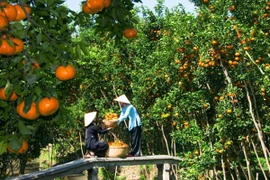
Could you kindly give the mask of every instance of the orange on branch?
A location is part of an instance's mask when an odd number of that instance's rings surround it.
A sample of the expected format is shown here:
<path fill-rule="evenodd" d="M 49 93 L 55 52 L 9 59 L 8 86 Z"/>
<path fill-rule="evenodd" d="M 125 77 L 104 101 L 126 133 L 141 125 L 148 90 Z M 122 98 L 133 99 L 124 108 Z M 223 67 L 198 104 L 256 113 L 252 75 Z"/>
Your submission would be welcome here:
<path fill-rule="evenodd" d="M 104 0 L 87 0 L 87 6 L 93 11 L 94 11 L 98 12 L 103 10 L 104 6 Z"/>
<path fill-rule="evenodd" d="M 48 116 L 54 114 L 59 108 L 59 101 L 54 97 L 46 97 L 42 99 L 41 99 L 38 104 L 38 109 L 40 114 L 44 116 Z"/>
<path fill-rule="evenodd" d="M 13 150 L 10 146 L 9 144 L 8 147 L 8 151 L 12 153 L 16 153 L 21 154 L 25 153 L 28 149 L 28 144 L 24 139 L 22 142 L 22 145 L 18 151 Z"/>
<path fill-rule="evenodd" d="M 9 21 L 14 21 L 16 19 L 17 13 L 17 12 L 15 8 L 12 4 L 5 2 L 1 2 L 0 5 L 0 16 L 6 17 L 8 20 Z"/>
<path fill-rule="evenodd" d="M 72 65 L 69 65 L 65 66 L 62 65 L 58 66 L 55 73 L 57 78 L 58 79 L 62 81 L 64 81 L 74 78 L 76 74 L 76 70 L 75 69 Z"/>
<path fill-rule="evenodd" d="M 86 4 L 88 3 L 84 3 L 82 6 L 82 11 L 86 14 L 94 14 L 98 12 L 96 11 L 95 11 L 89 8 L 90 7 Z"/>
<path fill-rule="evenodd" d="M 124 38 L 125 37 L 128 39 L 132 39 L 136 37 L 137 37 L 137 30 L 133 28 L 126 28 L 123 33 L 124 34 Z"/>
<path fill-rule="evenodd" d="M 17 17 L 16 15 L 15 21 L 19 21 L 24 19 L 27 18 L 27 14 L 30 15 L 31 14 L 31 10 L 30 6 L 26 4 L 24 5 L 23 6 L 23 7 L 18 4 L 14 5 L 14 6 L 17 12 Z M 27 13 L 26 15 L 25 10 Z"/>
<path fill-rule="evenodd" d="M 4 55 L 9 56 L 14 54 L 15 52 L 15 46 L 13 46 L 9 44 L 7 39 L 4 38 L 0 40 L 2 41 L 0 48 L 0 55 Z"/>
<path fill-rule="evenodd" d="M 104 6 L 105 8 L 110 6 L 111 2 L 111 0 L 104 0 Z"/>
<path fill-rule="evenodd" d="M 31 64 L 31 68 L 34 69 L 40 69 L 40 67 L 38 62 L 34 60 Z M 22 64 L 25 64 L 25 60 L 22 60 Z"/>
<path fill-rule="evenodd" d="M 1 88 L 0 89 L 0 98 L 1 100 L 5 100 L 14 101 L 18 99 L 18 95 L 14 92 L 11 94 L 9 98 L 7 96 L 5 92 L 5 88 L 3 87 Z"/>
<path fill-rule="evenodd" d="M 19 115 L 24 118 L 30 120 L 34 120 L 38 118 L 39 117 L 39 113 L 37 109 L 36 103 L 34 102 L 31 103 L 30 108 L 28 111 L 28 112 L 25 113 L 23 110 L 25 105 L 25 101 L 21 102 L 17 107 L 16 110 Z"/>
<path fill-rule="evenodd" d="M 5 28 L 7 28 L 9 23 L 8 22 L 7 18 L 3 16 L 0 16 L 0 31 L 3 31 L 7 29 Z"/>
<path fill-rule="evenodd" d="M 15 38 L 11 38 L 11 40 L 14 44 L 15 48 L 15 54 L 22 52 L 24 49 L 24 43 L 21 39 Z"/>

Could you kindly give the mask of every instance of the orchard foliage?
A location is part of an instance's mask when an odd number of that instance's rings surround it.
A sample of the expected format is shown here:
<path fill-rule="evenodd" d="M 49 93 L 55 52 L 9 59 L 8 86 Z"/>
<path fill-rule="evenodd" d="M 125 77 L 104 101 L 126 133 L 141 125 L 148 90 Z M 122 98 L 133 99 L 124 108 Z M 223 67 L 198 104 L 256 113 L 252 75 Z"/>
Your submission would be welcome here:
<path fill-rule="evenodd" d="M 44 147 L 49 143 L 63 142 L 63 139 L 71 134 L 70 129 L 75 123 L 81 132 L 82 123 L 77 125 L 76 117 L 72 117 L 66 107 L 70 105 L 73 97 L 69 94 L 74 94 L 78 89 L 76 78 L 80 77 L 77 73 L 78 69 L 76 59 L 82 56 L 81 52 L 85 53 L 85 41 L 73 41 L 73 37 L 76 36 L 76 26 L 86 23 L 88 27 L 95 28 L 102 33 L 107 34 L 111 31 L 111 36 L 115 36 L 113 31 L 116 27 L 120 27 L 119 21 L 123 22 L 120 28 L 132 27 L 132 23 L 130 11 L 133 7 L 134 3 L 129 1 L 122 1 L 114 0 L 106 12 L 102 11 L 97 15 L 93 16 L 88 16 L 82 12 L 74 12 L 67 8 L 62 0 L 39 0 L 35 1 L 21 0 L 12 0 L 8 1 L 1 1 L 0 7 L 1 15 L 0 31 L 1 35 L 0 44 L 1 63 L 0 76 L 0 86 L 1 90 L 0 99 L 0 139 L 1 179 L 10 167 L 11 161 L 19 158 L 21 161 L 21 169 L 20 173 L 23 173 L 26 159 L 38 157 L 40 153 L 40 149 Z M 105 24 L 101 22 L 98 30 L 99 22 L 109 20 L 110 17 L 113 22 L 110 27 L 105 29 Z M 26 142 L 29 149 L 22 151 L 24 154 L 17 153 Z M 123 37 L 122 33 L 118 28 L 118 39 Z M 8 153 L 8 147 L 13 150 L 14 154 Z M 76 142 L 79 136 L 76 132 Z M 122 15 L 120 18 L 119 14 L 119 10 Z M 123 23 L 124 19 L 128 23 Z M 94 23 L 97 27 L 92 27 Z"/>
<path fill-rule="evenodd" d="M 238 1 L 212 1 L 196 1 L 197 6 L 197 15 L 189 14 L 180 6 L 170 10 L 162 8 L 162 0 L 156 7 L 156 13 L 144 8 L 142 12 L 142 18 L 138 17 L 139 21 L 135 26 L 139 33 L 137 38 L 130 40 L 122 39 L 121 46 L 114 48 L 107 43 L 114 40 L 96 38 L 91 30 L 83 31 L 80 37 L 91 43 L 90 53 L 78 62 L 87 74 L 81 86 L 81 99 L 74 108 L 84 107 L 85 111 L 94 110 L 100 111 L 98 118 L 102 119 L 106 111 L 110 109 L 115 112 L 118 108 L 113 99 L 118 95 L 125 93 L 141 114 L 143 122 L 143 154 L 166 154 L 176 155 L 184 158 L 181 173 L 183 177 L 191 178 L 204 176 L 207 170 L 214 170 L 214 176 L 220 177 L 220 173 L 230 170 L 233 176 L 252 176 L 251 170 L 264 170 L 269 171 L 269 107 L 268 98 L 269 88 L 269 29 L 267 29 L 269 21 L 268 12 L 269 3 L 265 0 L 258 3 L 250 3 L 249 7 L 244 3 L 238 3 Z M 116 128 L 115 132 L 119 137 L 123 137 L 122 127 Z M 259 18 L 255 21 L 249 12 L 255 10 Z M 256 166 L 252 167 L 245 163 L 249 161 L 255 162 Z M 246 167 L 248 171 L 243 171 L 238 167 Z"/>
<path fill-rule="evenodd" d="M 269 138 L 270 130 L 269 111 L 270 89 L 269 76 L 270 70 L 269 11 L 270 3 L 265 0 L 256 3 L 250 0 L 243 2 L 232 0 L 227 1 L 215 0 L 192 0 L 197 7 L 196 14 L 187 13 L 181 5 L 169 10 L 163 6 L 164 1 L 159 0 L 154 12 L 144 7 L 138 16 L 138 9 L 134 9 L 134 3 L 141 1 L 112 0 L 111 5 L 96 13 L 86 14 L 83 10 L 76 13 L 63 6 L 62 1 L 37 1 L 18 1 L 31 7 L 31 13 L 22 21 L 9 22 L 8 28 L 0 31 L 4 39 L 11 37 L 22 39 L 24 43 L 24 50 L 16 54 L 1 55 L 0 85 L 5 88 L 6 97 L 1 91 L 0 112 L 0 154 L 10 155 L 7 151 L 9 145 L 16 153 L 24 139 L 29 143 L 28 150 L 23 156 L 11 153 L 12 157 L 37 157 L 40 149 L 50 142 L 59 144 L 63 154 L 80 149 L 80 139 L 84 139 L 83 120 L 84 113 L 91 111 L 98 111 L 98 123 L 102 120 L 108 112 L 119 113 L 119 106 L 113 99 L 124 92 L 142 116 L 143 128 L 143 155 L 152 154 L 168 154 L 183 157 L 179 172 L 182 179 L 207 178 L 208 171 L 213 170 L 213 177 L 226 178 L 228 171 L 232 177 L 241 176 L 252 180 L 253 172 L 260 171 L 266 180 L 270 170 L 269 159 Z M 38 103 L 45 97 L 53 97 L 59 100 L 59 109 L 49 116 L 39 116 L 30 121 L 18 115 L 16 111 L 17 104 L 24 101 L 26 105 L 20 112 L 27 113 L 32 102 Z M 56 73 L 57 68 L 71 64 L 75 69 L 68 80 L 62 81 Z M 112 130 L 116 137 L 127 143 L 129 139 L 124 123 Z M 122 38 L 127 28 L 134 28 L 137 33 L 135 38 Z M 14 101 L 8 100 L 14 92 L 17 96 Z M 106 140 L 116 138 L 110 135 L 102 137 Z M 8 162 L 8 156 L 1 156 L 4 162 Z M 13 45 L 10 38 L 6 43 Z M 83 1 L 82 5 L 88 2 Z"/>

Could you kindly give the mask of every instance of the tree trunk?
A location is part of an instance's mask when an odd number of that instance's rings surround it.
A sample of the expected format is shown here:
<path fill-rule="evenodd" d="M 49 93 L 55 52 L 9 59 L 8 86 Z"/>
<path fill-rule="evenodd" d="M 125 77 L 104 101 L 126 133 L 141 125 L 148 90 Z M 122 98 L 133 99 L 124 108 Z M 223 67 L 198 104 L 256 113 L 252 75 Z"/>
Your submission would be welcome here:
<path fill-rule="evenodd" d="M 19 174 L 24 174 L 25 172 L 25 170 L 27 162 L 27 157 L 26 156 L 22 156 L 20 159 L 20 165 L 19 170 Z"/>

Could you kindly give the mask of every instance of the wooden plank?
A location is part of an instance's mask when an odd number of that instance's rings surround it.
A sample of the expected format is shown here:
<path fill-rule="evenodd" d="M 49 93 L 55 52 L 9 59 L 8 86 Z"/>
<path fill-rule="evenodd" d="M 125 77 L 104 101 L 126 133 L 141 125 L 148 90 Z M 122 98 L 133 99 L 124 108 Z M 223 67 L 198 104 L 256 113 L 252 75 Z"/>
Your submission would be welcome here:
<path fill-rule="evenodd" d="M 81 159 L 73 161 L 53 167 L 50 168 L 45 170 L 39 171 L 32 173 L 14 177 L 7 178 L 7 180 L 13 180 L 34 179 L 38 179 L 42 180 L 53 179 L 53 178 L 66 176 L 70 174 L 75 174 L 86 170 L 93 169 L 93 167 L 117 166 L 130 166 L 134 165 L 157 164 L 177 164 L 181 162 L 181 158 L 165 155 L 156 155 L 152 156 L 131 157 L 123 158 L 108 158 L 104 157 L 100 158 L 99 157 L 95 158 Z"/>

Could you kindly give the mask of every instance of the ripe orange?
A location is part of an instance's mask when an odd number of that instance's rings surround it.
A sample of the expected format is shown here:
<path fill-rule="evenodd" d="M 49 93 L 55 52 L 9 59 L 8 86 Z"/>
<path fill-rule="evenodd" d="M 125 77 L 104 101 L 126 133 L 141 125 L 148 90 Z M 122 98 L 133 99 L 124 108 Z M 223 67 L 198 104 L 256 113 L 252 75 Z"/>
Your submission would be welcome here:
<path fill-rule="evenodd" d="M 72 65 L 69 65 L 65 66 L 61 65 L 59 66 L 58 66 L 55 73 L 57 78 L 62 81 L 64 81 L 74 78 L 76 74 L 76 70 L 75 69 Z"/>
<path fill-rule="evenodd" d="M 110 6 L 111 2 L 111 0 L 104 0 L 104 6 L 105 8 Z"/>
<path fill-rule="evenodd" d="M 205 103 L 204 105 L 203 103 L 203 106 L 205 109 L 208 108 L 209 104 Z"/>
<path fill-rule="evenodd" d="M 217 45 L 219 43 L 215 40 L 214 39 L 211 43 L 213 44 L 211 45 Z"/>
<path fill-rule="evenodd" d="M 11 40 L 14 44 L 15 48 L 15 54 L 22 52 L 24 49 L 24 43 L 21 39 L 15 38 L 11 38 Z"/>
<path fill-rule="evenodd" d="M 48 116 L 54 114 L 59 108 L 59 104 L 58 100 L 54 97 L 46 97 L 42 99 L 41 99 L 38 104 L 38 109 L 40 114 L 44 116 Z"/>
<path fill-rule="evenodd" d="M 128 39 L 132 39 L 136 37 L 137 37 L 137 30 L 133 28 L 126 28 L 123 33 L 124 34 L 124 38 L 125 37 Z"/>
<path fill-rule="evenodd" d="M 1 40 L 2 42 L 0 48 L 0 55 L 5 55 L 9 56 L 14 54 L 15 52 L 15 46 L 11 46 L 8 42 L 7 39 L 3 39 Z"/>
<path fill-rule="evenodd" d="M 241 54 L 239 52 L 235 52 L 234 56 L 239 57 Z"/>
<path fill-rule="evenodd" d="M 103 10 L 104 6 L 104 0 L 87 0 L 87 6 L 93 11 L 94 11 L 98 12 Z"/>
<path fill-rule="evenodd" d="M 31 64 L 32 71 L 34 69 L 40 69 L 39 63 L 38 62 L 34 60 Z M 22 64 L 25 64 L 25 60 L 22 60 Z"/>
<path fill-rule="evenodd" d="M 222 114 L 218 114 L 218 118 L 222 118 L 224 116 Z"/>
<path fill-rule="evenodd" d="M 17 13 L 17 12 L 14 6 L 13 5 L 6 2 L 1 2 L 0 5 L 0 15 L 7 18 L 10 21 L 14 21 L 16 19 Z"/>
<path fill-rule="evenodd" d="M 226 112 L 227 114 L 231 114 L 232 112 L 232 110 L 231 109 L 227 109 Z"/>
<path fill-rule="evenodd" d="M 24 118 L 30 120 L 34 120 L 38 118 L 39 117 L 39 113 L 37 109 L 36 103 L 34 102 L 32 102 L 31 106 L 30 104 L 30 108 L 28 112 L 26 113 L 24 113 L 23 108 L 24 110 L 25 102 L 24 100 L 23 102 L 22 102 L 17 106 L 16 110 L 19 115 Z"/>
<path fill-rule="evenodd" d="M 18 99 L 18 95 L 14 92 L 10 95 L 9 100 L 7 97 L 5 92 L 5 88 L 3 87 L 1 88 L 0 89 L 0 98 L 1 100 L 5 100 L 14 101 Z"/>
<path fill-rule="evenodd" d="M 6 17 L 2 16 L 0 16 L 0 31 L 2 31 L 6 30 L 6 29 L 8 26 L 8 21 Z"/>
<path fill-rule="evenodd" d="M 84 3 L 82 6 L 82 11 L 86 14 L 93 14 L 97 13 L 97 11 L 93 11 L 93 10 L 88 7 L 90 6 L 87 6 L 87 3 Z"/>
<path fill-rule="evenodd" d="M 18 151 L 13 150 L 10 146 L 9 144 L 8 147 L 8 151 L 12 153 L 16 153 L 21 154 L 25 153 L 28 149 L 28 144 L 24 139 L 22 142 L 22 145 Z"/>
<path fill-rule="evenodd" d="M 14 5 L 14 6 L 17 12 L 17 17 L 16 15 L 15 21 L 19 21 L 24 19 L 28 17 L 27 16 L 23 9 L 23 8 L 24 8 L 28 15 L 32 14 L 31 13 L 31 10 L 30 5 L 29 7 L 26 3 L 23 7 L 22 9 L 22 7 L 18 4 Z"/>

